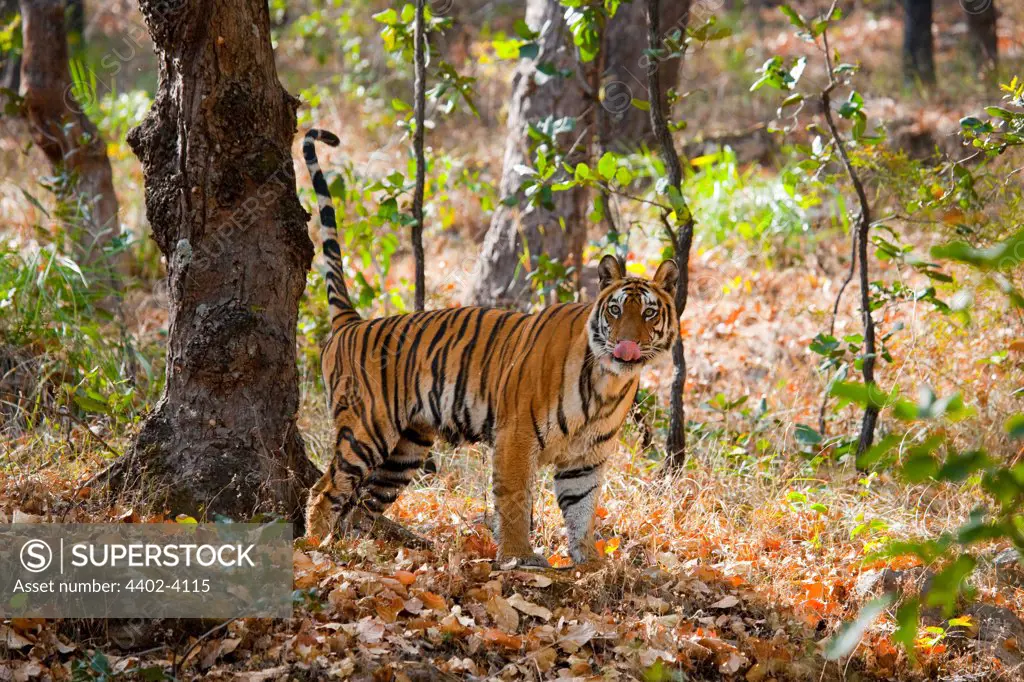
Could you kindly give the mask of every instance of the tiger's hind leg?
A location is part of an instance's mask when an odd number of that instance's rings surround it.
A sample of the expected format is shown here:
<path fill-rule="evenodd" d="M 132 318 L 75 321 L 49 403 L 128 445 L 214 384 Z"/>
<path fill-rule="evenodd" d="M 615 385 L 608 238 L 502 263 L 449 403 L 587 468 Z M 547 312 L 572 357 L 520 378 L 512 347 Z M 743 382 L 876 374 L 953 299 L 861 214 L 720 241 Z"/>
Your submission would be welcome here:
<path fill-rule="evenodd" d="M 326 471 L 311 490 L 306 512 L 306 532 L 308 536 L 316 537 L 325 542 L 344 529 L 356 505 L 358 492 L 365 482 L 379 467 L 384 458 L 379 452 L 373 441 L 361 428 L 357 430 L 347 425 L 339 428 L 334 456 Z"/>
<path fill-rule="evenodd" d="M 410 482 L 429 454 L 432 439 L 407 429 L 386 459 L 365 481 L 357 492 L 356 512 L 360 517 L 355 523 L 370 535 L 413 547 L 430 548 L 432 543 L 382 515 L 396 501 L 400 493 Z"/>

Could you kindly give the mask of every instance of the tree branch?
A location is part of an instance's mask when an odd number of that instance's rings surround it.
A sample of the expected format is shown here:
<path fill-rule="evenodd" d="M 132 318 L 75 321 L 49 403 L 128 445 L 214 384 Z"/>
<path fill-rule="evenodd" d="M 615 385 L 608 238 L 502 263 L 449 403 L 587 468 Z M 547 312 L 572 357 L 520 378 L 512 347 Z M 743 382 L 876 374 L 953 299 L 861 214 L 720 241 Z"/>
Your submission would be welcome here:
<path fill-rule="evenodd" d="M 414 151 L 416 159 L 416 175 L 412 209 L 414 220 L 411 237 L 415 266 L 415 310 L 422 311 L 425 307 L 425 259 L 423 243 L 423 207 L 425 188 L 425 176 L 426 166 L 424 148 L 425 124 L 425 87 L 426 33 L 424 24 L 425 0 L 416 0 L 416 10 L 414 36 L 415 47 L 414 52 L 415 83 L 414 88 L 414 117 L 415 121 L 414 140 Z"/>
<path fill-rule="evenodd" d="M 656 56 L 660 41 L 660 0 L 647 0 L 648 39 L 651 61 L 647 67 L 647 82 L 652 101 L 650 108 L 651 125 L 668 175 L 670 192 L 678 192 L 680 196 L 673 199 L 672 204 L 681 203 L 675 210 L 676 224 L 671 224 L 668 213 L 663 209 L 661 218 L 674 248 L 678 275 L 675 293 L 675 305 L 677 317 L 683 314 L 687 305 L 689 259 L 693 236 L 694 222 L 691 214 L 682 197 L 682 167 L 671 134 L 665 114 L 657 100 L 657 93 L 661 93 L 660 66 Z M 681 466 L 685 461 L 685 411 L 683 400 L 686 372 L 686 366 L 683 341 L 678 336 L 672 347 L 674 372 L 671 384 L 670 423 L 666 446 L 667 452 L 666 464 L 671 467 Z"/>
<path fill-rule="evenodd" d="M 875 329 L 870 307 L 869 275 L 867 257 L 868 236 L 871 225 L 871 210 L 863 184 L 851 161 L 844 142 L 840 135 L 832 110 L 831 95 L 837 84 L 826 30 L 822 33 L 828 82 L 821 95 L 824 118 L 845 170 L 854 188 L 860 208 L 854 239 L 856 258 L 859 263 L 860 303 L 864 332 L 864 349 L 862 369 L 865 384 L 870 387 L 874 382 L 874 367 L 876 354 Z M 861 454 L 871 446 L 878 417 L 878 408 L 869 404 L 865 409 L 856 453 Z M 834 0 L 826 16 L 831 18 L 839 1 Z"/>

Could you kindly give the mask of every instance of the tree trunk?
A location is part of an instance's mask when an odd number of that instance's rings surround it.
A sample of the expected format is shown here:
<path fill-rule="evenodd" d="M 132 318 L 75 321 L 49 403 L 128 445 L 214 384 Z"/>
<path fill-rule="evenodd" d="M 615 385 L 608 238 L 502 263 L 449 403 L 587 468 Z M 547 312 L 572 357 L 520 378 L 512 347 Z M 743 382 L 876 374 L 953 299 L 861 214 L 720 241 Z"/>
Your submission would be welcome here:
<path fill-rule="evenodd" d="M 117 289 L 116 272 L 127 270 L 126 256 L 108 256 L 104 251 L 120 233 L 117 198 L 113 186 L 111 166 L 107 156 L 105 143 L 72 94 L 72 83 L 68 65 L 68 51 L 64 20 L 65 0 L 20 0 L 23 23 L 23 52 L 21 78 L 24 92 L 24 106 L 33 139 L 50 161 L 58 178 L 58 199 L 75 207 L 69 216 L 81 264 L 94 270 L 97 277 Z"/>
<path fill-rule="evenodd" d="M 970 48 L 976 64 L 980 70 L 990 71 L 995 69 L 998 64 L 997 15 L 994 0 L 961 0 L 961 4 L 966 14 L 969 32 Z"/>
<path fill-rule="evenodd" d="M 910 85 L 918 81 L 927 85 L 935 84 L 935 71 L 932 29 L 933 21 L 933 0 L 903 0 L 904 14 L 904 42 L 903 47 L 904 79 Z"/>
<path fill-rule="evenodd" d="M 205 0 L 139 0 L 160 63 L 158 93 L 146 119 L 128 135 L 128 142 L 143 164 L 147 215 L 154 238 L 167 260 L 170 315 L 165 392 L 113 480 L 158 494 L 172 512 L 208 516 L 217 513 L 241 520 L 261 511 L 281 511 L 300 523 L 307 492 L 319 473 L 306 457 L 296 422 L 299 399 L 295 352 L 298 304 L 314 252 L 305 227 L 309 217 L 298 201 L 290 148 L 296 129 L 297 102 L 278 81 L 270 37 L 270 21 L 267 0 L 239 0 L 230 3 Z"/>
<path fill-rule="evenodd" d="M 600 112 L 600 149 L 629 153 L 645 143 L 649 145 L 656 141 L 651 129 L 649 113 L 631 105 L 632 98 L 660 102 L 663 111 L 668 115 L 666 94 L 668 89 L 678 84 L 681 60 L 676 58 L 659 62 L 661 91 L 656 99 L 648 93 L 647 70 L 653 59 L 645 54 L 647 46 L 646 4 L 637 0 L 629 4 L 622 4 L 606 29 L 603 79 L 604 95 Z M 662 38 L 671 38 L 677 30 L 684 39 L 691 0 L 676 0 L 663 3 L 660 12 L 660 25 Z"/>
<path fill-rule="evenodd" d="M 573 264 L 579 270 L 586 235 L 587 193 L 579 188 L 552 194 L 554 208 L 526 207 L 526 198 L 519 190 L 523 178 L 516 168 L 520 165 L 533 166 L 535 162 L 527 127 L 547 118 L 574 117 L 577 121 L 576 130 L 559 135 L 559 142 L 567 152 L 574 146 L 573 160 L 583 160 L 591 133 L 583 119 L 592 111 L 593 98 L 587 94 L 589 88 L 578 76 L 574 45 L 563 17 L 564 9 L 557 0 L 527 0 L 526 22 L 535 32 L 544 29 L 538 40 L 540 51 L 536 59 L 522 59 L 514 76 L 508 117 L 506 143 L 500 191 L 502 197 L 516 196 L 519 200 L 516 206 L 499 205 L 485 237 L 475 279 L 466 299 L 475 304 L 526 307 L 531 297 L 525 276 L 536 267 L 541 253 L 558 262 Z M 570 69 L 574 75 L 564 78 L 543 76 L 536 67 L 544 63 L 553 63 L 556 69 Z M 521 263 L 524 247 L 529 251 L 529 263 Z"/>

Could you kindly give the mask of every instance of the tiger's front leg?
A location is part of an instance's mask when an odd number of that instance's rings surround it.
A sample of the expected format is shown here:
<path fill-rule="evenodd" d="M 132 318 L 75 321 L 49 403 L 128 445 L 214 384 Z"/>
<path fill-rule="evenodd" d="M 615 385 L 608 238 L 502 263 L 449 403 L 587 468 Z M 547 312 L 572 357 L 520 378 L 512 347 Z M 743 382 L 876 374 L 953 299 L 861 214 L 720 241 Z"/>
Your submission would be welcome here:
<path fill-rule="evenodd" d="M 577 565 L 600 559 L 595 546 L 593 536 L 594 522 L 598 496 L 603 478 L 604 461 L 598 464 L 559 470 L 554 477 L 556 497 L 565 522 L 570 556 Z"/>
<path fill-rule="evenodd" d="M 532 512 L 532 489 L 537 457 L 534 451 L 535 445 L 531 437 L 518 438 L 507 435 L 499 435 L 494 452 L 493 483 L 498 530 L 498 553 L 497 558 L 500 564 L 514 559 L 518 566 L 527 566 L 549 568 L 550 564 L 545 558 L 535 553 L 530 542 L 530 535 Z"/>

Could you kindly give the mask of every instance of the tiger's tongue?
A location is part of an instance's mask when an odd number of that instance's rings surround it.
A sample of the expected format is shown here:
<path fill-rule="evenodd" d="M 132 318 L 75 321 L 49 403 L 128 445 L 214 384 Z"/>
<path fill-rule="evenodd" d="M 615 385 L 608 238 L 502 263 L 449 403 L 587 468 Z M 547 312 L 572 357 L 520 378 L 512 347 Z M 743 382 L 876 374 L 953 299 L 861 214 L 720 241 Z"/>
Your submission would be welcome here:
<path fill-rule="evenodd" d="M 629 362 L 635 361 L 640 359 L 642 355 L 640 347 L 635 341 L 629 340 L 624 340 L 617 343 L 613 350 L 613 356 L 617 359 Z"/>

